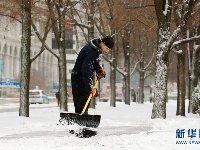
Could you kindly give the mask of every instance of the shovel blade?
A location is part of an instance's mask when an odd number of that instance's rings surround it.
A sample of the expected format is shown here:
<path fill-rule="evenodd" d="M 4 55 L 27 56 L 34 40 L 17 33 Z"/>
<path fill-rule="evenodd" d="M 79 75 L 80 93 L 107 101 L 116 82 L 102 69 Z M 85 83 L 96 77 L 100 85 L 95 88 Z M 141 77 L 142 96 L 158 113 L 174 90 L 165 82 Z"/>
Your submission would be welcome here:
<path fill-rule="evenodd" d="M 82 126 L 94 128 L 97 128 L 98 127 L 100 123 L 101 117 L 100 115 L 88 115 L 84 114 L 80 115 L 82 114 L 72 113 L 60 113 L 61 120 L 64 120 L 65 121 L 67 125 L 72 125 L 76 124 Z"/>

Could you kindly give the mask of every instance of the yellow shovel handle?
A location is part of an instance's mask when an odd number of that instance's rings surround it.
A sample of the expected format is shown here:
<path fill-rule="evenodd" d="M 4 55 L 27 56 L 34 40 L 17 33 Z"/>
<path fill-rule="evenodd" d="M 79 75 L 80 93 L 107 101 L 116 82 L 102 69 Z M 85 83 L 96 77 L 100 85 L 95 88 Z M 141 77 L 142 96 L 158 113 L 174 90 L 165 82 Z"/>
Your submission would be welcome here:
<path fill-rule="evenodd" d="M 91 93 L 89 96 L 89 97 L 83 109 L 81 114 L 83 114 L 85 111 L 91 99 L 93 94 Z M 94 86 L 92 87 L 95 88 L 96 88 L 98 84 L 99 80 L 97 79 Z"/>

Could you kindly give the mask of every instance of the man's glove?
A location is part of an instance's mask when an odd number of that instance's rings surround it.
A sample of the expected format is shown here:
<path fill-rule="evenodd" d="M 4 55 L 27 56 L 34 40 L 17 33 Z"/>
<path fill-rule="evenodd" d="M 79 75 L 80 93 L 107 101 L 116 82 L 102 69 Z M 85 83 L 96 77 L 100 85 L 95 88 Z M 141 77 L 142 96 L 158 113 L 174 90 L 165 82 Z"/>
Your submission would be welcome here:
<path fill-rule="evenodd" d="M 106 75 L 105 71 L 101 68 L 97 68 L 96 72 L 97 74 L 98 79 L 99 78 L 103 78 L 104 77 L 105 79 Z"/>
<path fill-rule="evenodd" d="M 94 88 L 89 92 L 93 95 L 91 96 L 94 97 L 96 95 L 97 91 L 97 90 L 98 89 Z"/>

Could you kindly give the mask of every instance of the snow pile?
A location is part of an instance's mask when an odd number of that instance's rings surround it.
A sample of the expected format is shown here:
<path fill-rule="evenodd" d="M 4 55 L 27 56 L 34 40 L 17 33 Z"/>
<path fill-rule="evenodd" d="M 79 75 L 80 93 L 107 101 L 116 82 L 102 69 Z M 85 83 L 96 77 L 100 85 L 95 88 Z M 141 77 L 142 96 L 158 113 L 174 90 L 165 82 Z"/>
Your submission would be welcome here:
<path fill-rule="evenodd" d="M 30 117 L 28 118 L 18 116 L 18 109 L 19 104 L 8 104 L 0 105 L 0 150 L 17 150 L 15 149 L 24 150 L 69 150 L 89 150 L 93 149 L 98 150 L 116 150 L 120 149 L 129 150 L 153 150 L 157 149 L 162 150 L 200 150 L 200 144 L 196 143 L 200 140 L 200 119 L 198 115 L 186 114 L 186 117 L 176 116 L 176 101 L 169 101 L 167 104 L 167 119 L 151 119 L 152 104 L 150 103 L 141 104 L 131 103 L 131 105 L 125 105 L 124 103 L 118 102 L 116 108 L 110 107 L 108 102 L 98 102 L 95 109 L 90 109 L 89 114 L 101 114 L 102 117 L 100 126 L 97 130 L 98 134 L 90 138 L 79 138 L 74 135 L 66 132 L 71 129 L 77 129 L 73 126 L 61 126 L 57 125 L 59 122 L 59 108 L 57 107 L 57 103 L 53 103 L 41 105 L 30 105 Z M 69 112 L 74 112 L 73 104 L 69 103 Z M 184 144 L 179 141 L 187 141 Z M 196 137 L 188 136 L 191 134 Z"/>

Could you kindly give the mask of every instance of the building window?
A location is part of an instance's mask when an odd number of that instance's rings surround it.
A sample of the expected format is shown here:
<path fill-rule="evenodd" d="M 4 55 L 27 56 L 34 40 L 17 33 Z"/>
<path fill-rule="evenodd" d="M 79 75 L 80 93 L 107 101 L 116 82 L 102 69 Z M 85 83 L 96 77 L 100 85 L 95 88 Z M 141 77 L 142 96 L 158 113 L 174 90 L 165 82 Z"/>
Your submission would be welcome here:
<path fill-rule="evenodd" d="M 75 63 L 75 60 L 65 60 L 68 62 L 66 63 L 73 64 Z"/>
<path fill-rule="evenodd" d="M 65 43 L 66 49 L 73 49 L 73 30 L 69 30 L 65 31 Z"/>
<path fill-rule="evenodd" d="M 73 49 L 73 31 L 65 31 L 65 45 L 66 49 Z M 54 33 L 52 33 L 52 49 L 58 49 L 57 41 L 56 40 Z"/>
<path fill-rule="evenodd" d="M 66 52 L 66 54 L 76 54 L 75 50 L 67 49 Z"/>

